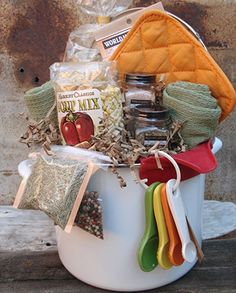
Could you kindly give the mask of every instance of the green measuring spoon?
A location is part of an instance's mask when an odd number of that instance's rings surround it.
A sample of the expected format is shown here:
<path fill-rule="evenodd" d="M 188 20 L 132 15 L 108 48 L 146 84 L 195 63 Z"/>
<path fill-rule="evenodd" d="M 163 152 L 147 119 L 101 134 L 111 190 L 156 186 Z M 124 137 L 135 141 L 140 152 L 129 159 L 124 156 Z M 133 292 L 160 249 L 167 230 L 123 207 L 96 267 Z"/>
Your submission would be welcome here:
<path fill-rule="evenodd" d="M 159 183 L 157 182 L 155 183 L 154 183 L 148 187 L 145 193 L 145 208 L 146 224 L 144 234 L 139 246 L 138 251 L 138 259 L 139 265 L 142 270 L 146 272 L 149 272 L 153 270 L 157 265 L 158 264 L 156 254 L 158 247 L 158 233 L 153 208 L 153 195 L 154 191 Z"/>

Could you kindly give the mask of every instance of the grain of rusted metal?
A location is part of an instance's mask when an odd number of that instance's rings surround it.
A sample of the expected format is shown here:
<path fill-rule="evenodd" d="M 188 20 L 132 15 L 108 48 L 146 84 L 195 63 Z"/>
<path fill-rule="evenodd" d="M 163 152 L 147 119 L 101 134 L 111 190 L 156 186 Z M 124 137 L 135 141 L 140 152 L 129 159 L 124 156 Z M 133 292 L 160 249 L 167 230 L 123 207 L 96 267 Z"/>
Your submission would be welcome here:
<path fill-rule="evenodd" d="M 201 37 L 204 41 L 207 47 L 212 47 L 222 49 L 232 48 L 236 48 L 236 38 L 232 38 L 235 34 L 236 26 L 234 20 L 236 13 L 236 5 L 234 5 L 229 1 L 224 1 L 224 4 L 221 0 L 213 1 L 197 1 L 179 0 L 175 1 L 169 0 L 163 0 L 162 2 L 166 10 L 175 14 L 184 20 L 188 23 L 199 33 Z M 135 6 L 147 6 L 158 1 L 135 0 L 134 3 Z"/>
<path fill-rule="evenodd" d="M 49 79 L 49 72 L 48 67 L 54 62 L 62 59 L 66 41 L 70 32 L 78 23 L 78 19 L 71 17 L 71 13 L 63 7 L 59 6 L 58 1 L 45 0 L 43 1 L 33 0 L 35 1 L 24 1 L 30 3 L 26 9 L 22 5 L 22 9 L 18 8 L 15 12 L 15 16 L 7 39 L 6 45 L 8 53 L 12 58 L 14 65 L 14 72 L 20 86 L 29 87 L 42 84 Z"/>
<path fill-rule="evenodd" d="M 207 13 L 206 6 L 198 3 L 194 3 L 185 1 L 162 1 L 163 4 L 165 9 L 166 10 L 178 16 L 187 22 L 193 27 L 197 30 L 203 39 L 205 38 L 205 27 L 204 20 L 207 16 Z M 133 2 L 137 6 L 147 6 L 156 2 L 158 1 L 154 1 L 138 0 Z"/>
<path fill-rule="evenodd" d="M 0 51 L 6 49 L 11 57 L 14 65 L 14 72 L 20 87 L 28 88 L 42 84 L 49 78 L 49 72 L 48 67 L 54 62 L 62 59 L 66 41 L 71 30 L 78 24 L 81 17 L 80 12 L 72 11 L 73 6 L 63 4 L 63 1 L 58 0 L 52 1 L 48 0 L 40 1 L 35 0 L 31 1 L 27 0 L 14 2 L 10 4 L 10 1 L 4 0 L 0 5 L 0 34 L 4 37 Z M 178 1 L 162 0 L 165 8 L 188 22 L 201 36 L 208 47 L 225 48 L 232 47 L 232 35 L 229 28 L 219 27 L 222 22 L 222 14 L 218 13 L 221 7 L 217 8 L 190 1 Z M 134 6 L 147 6 L 156 2 L 151 0 L 134 0 Z M 230 5 L 233 14 L 236 8 Z M 219 33 L 220 28 L 226 33 Z M 14 12 L 9 15 L 10 11 Z M 227 9 L 226 5 L 223 9 Z M 234 47 L 236 47 L 235 40 Z"/>
<path fill-rule="evenodd" d="M 192 3 L 185 3 L 177 1 L 172 1 L 172 2 L 165 5 L 166 10 L 171 12 L 171 13 L 175 14 L 184 20 L 192 26 L 200 35 L 203 40 L 206 40 L 206 35 L 205 20 L 207 17 L 207 12 L 206 7 L 200 4 Z"/>

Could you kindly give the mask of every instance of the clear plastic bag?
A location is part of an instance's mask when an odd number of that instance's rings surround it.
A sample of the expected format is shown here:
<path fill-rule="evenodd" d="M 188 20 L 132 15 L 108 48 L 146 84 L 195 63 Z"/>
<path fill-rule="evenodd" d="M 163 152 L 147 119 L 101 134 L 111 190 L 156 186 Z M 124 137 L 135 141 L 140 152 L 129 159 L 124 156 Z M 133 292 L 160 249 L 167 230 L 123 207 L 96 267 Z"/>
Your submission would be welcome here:
<path fill-rule="evenodd" d="M 88 156 L 83 156 L 80 151 L 71 153 L 68 149 L 64 150 L 60 153 L 59 148 L 57 151 L 53 156 L 48 156 L 37 153 L 31 154 L 32 161 L 34 161 L 31 166 L 31 172 L 29 176 L 23 178 L 16 196 L 15 201 L 13 206 L 17 208 L 26 209 L 34 209 L 43 211 L 58 225 L 67 232 L 70 232 L 74 223 L 77 213 L 91 176 L 100 168 L 107 169 L 108 165 L 103 163 L 109 160 L 105 160 L 105 156 L 102 156 L 103 160 L 99 159 L 99 153 L 96 159 L 96 155 L 89 159 Z"/>
<path fill-rule="evenodd" d="M 94 35 L 96 31 L 100 26 L 97 24 L 84 24 L 77 28 L 77 29 L 70 33 L 67 44 L 65 52 L 64 61 L 69 62 L 82 62 L 97 61 L 101 60 L 101 56 L 99 52 L 98 48 L 95 47 L 95 35 Z"/>
<path fill-rule="evenodd" d="M 107 170 L 107 166 L 109 166 L 112 161 L 109 157 L 101 153 L 85 149 L 77 148 L 69 146 L 56 145 L 52 145 L 51 148 L 52 153 L 57 156 L 65 160 L 78 160 L 83 159 L 91 161 L 99 167 L 106 171 Z M 47 158 L 50 159 L 50 157 Z"/>
<path fill-rule="evenodd" d="M 102 200 L 98 197 L 98 193 L 95 191 L 86 191 L 84 196 L 82 202 L 75 220 L 75 224 L 82 229 L 97 237 L 101 239 L 103 239 L 103 231 L 102 210 Z"/>
<path fill-rule="evenodd" d="M 117 77 L 116 63 L 114 62 L 102 61 L 104 62 L 87 62 L 75 63 L 67 62 L 61 63 L 57 62 L 50 66 L 50 75 L 51 79 L 54 84 L 55 91 L 67 91 L 74 90 L 78 88 L 84 89 L 89 88 L 96 87 L 105 88 L 107 84 L 115 85 Z"/>
<path fill-rule="evenodd" d="M 56 95 L 59 126 L 63 139 L 63 144 L 76 145 L 85 141 L 89 142 L 93 136 L 97 134 L 102 129 L 101 121 L 106 119 L 106 126 L 123 127 L 123 116 L 122 101 L 120 89 L 117 83 L 117 72 L 115 62 L 104 62 L 67 63 L 55 63 L 50 67 L 51 79 L 53 82 Z"/>
<path fill-rule="evenodd" d="M 132 3 L 134 1 L 130 0 L 78 0 L 78 3 L 82 11 L 87 14 L 93 16 L 97 17 L 98 24 L 99 23 L 104 23 L 109 22 L 111 17 L 113 17 L 117 15 L 128 8 Z"/>
<path fill-rule="evenodd" d="M 78 4 L 83 12 L 89 15 L 96 16 L 97 18 L 97 23 L 85 24 L 80 26 L 70 34 L 66 47 L 63 61 L 70 62 L 86 62 L 97 61 L 102 60 L 99 49 L 95 46 L 95 39 L 96 31 L 104 24 L 110 21 L 111 17 L 113 17 L 124 10 L 128 8 L 132 1 L 113 1 L 101 0 L 97 1 L 85 0 L 78 0 Z"/>

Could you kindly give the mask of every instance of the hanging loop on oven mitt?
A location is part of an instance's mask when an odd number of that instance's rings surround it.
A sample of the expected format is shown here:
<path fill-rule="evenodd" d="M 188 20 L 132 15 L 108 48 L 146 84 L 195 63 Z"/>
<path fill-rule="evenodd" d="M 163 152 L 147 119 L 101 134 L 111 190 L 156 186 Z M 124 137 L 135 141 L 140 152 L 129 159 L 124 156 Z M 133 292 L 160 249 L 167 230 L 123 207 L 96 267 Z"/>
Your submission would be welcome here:
<path fill-rule="evenodd" d="M 234 108 L 236 103 L 236 94 L 232 85 L 226 76 L 208 52 L 203 48 L 201 43 L 178 21 L 166 13 L 157 10 L 147 12 L 140 17 L 122 42 L 113 54 L 111 59 L 117 61 L 118 68 L 121 80 L 126 72 L 142 72 L 156 74 L 159 81 L 161 75 L 165 74 L 165 83 L 168 84 L 179 80 L 208 85 L 212 94 L 217 101 L 222 110 L 220 121 L 224 120 Z"/>
<path fill-rule="evenodd" d="M 200 144 L 191 150 L 173 155 L 174 160 L 178 163 L 181 173 L 181 180 L 185 180 L 193 177 L 197 175 L 202 174 L 208 173 L 214 170 L 217 166 L 217 162 L 215 157 L 211 150 L 212 145 L 210 140 L 204 143 Z M 175 177 L 176 172 L 172 164 L 165 158 L 161 157 L 160 160 L 163 170 L 158 168 L 157 167 L 155 156 L 151 156 L 146 158 L 141 159 L 141 164 L 139 170 L 139 176 L 141 180 L 147 179 L 146 184 L 149 185 L 157 181 L 162 182 L 166 182 L 171 179 Z"/>
<path fill-rule="evenodd" d="M 216 99 L 212 96 L 208 86 L 186 82 L 176 82 L 174 83 L 170 83 L 165 89 L 163 93 L 163 104 L 170 109 L 170 113 L 173 120 L 177 121 L 183 124 L 181 131 L 181 135 L 185 143 L 189 149 L 209 139 L 214 137 L 221 113 L 221 110 L 217 103 Z"/>

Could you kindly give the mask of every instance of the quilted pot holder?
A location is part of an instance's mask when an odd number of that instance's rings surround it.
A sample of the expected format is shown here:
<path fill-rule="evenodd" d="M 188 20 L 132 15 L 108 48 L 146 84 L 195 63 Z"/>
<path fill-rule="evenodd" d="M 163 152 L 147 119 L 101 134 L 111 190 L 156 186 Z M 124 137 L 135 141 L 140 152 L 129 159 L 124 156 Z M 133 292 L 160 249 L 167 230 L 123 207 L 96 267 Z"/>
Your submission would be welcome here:
<path fill-rule="evenodd" d="M 220 121 L 227 117 L 233 109 L 236 102 L 236 94 L 232 85 L 221 69 L 210 55 L 187 29 L 180 23 L 172 17 L 163 12 L 158 10 L 145 13 L 135 24 L 124 40 L 111 57 L 111 59 L 117 61 L 121 79 L 125 72 L 136 72 L 155 73 L 158 79 L 162 73 L 165 75 L 165 80 L 166 84 L 177 81 L 187 81 L 195 83 L 204 84 L 208 85 L 213 95 L 218 101 L 218 103 L 222 110 Z"/>

